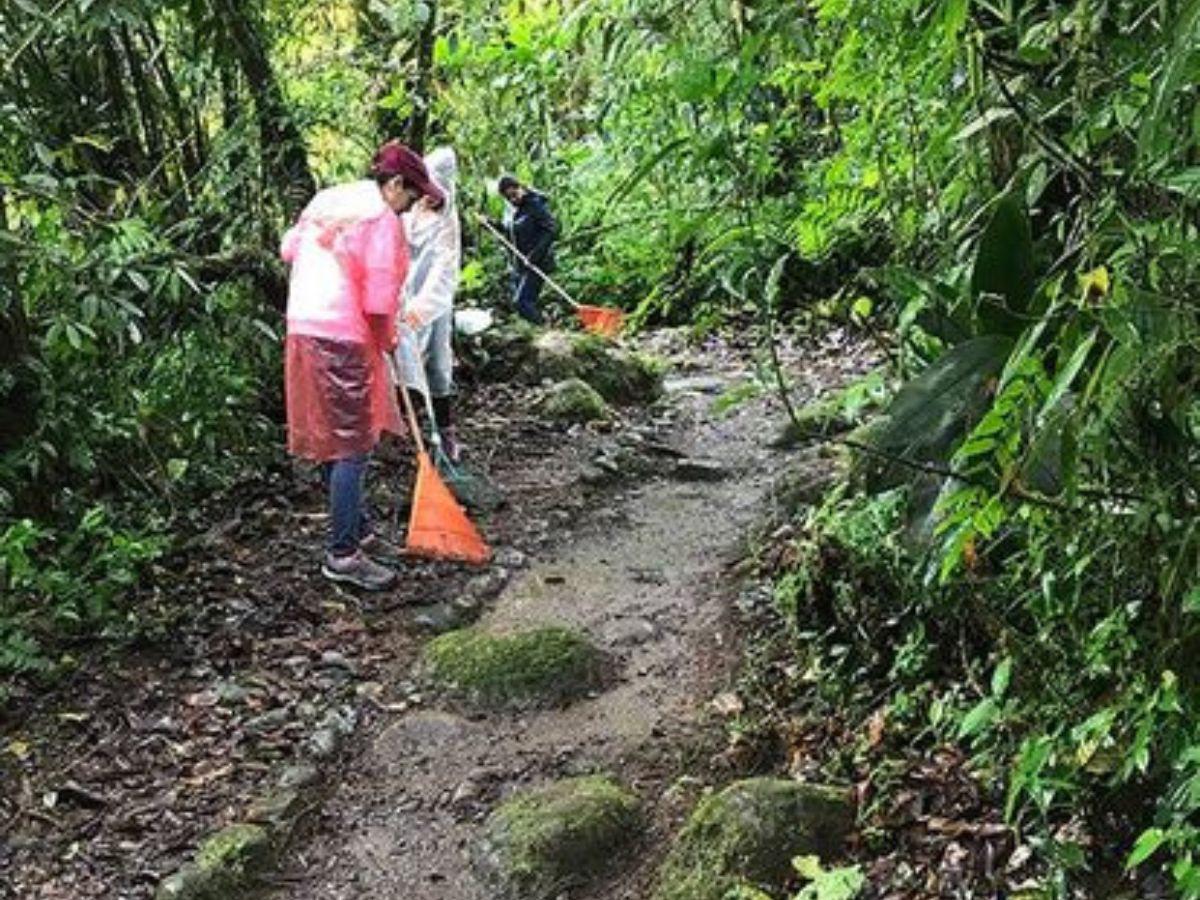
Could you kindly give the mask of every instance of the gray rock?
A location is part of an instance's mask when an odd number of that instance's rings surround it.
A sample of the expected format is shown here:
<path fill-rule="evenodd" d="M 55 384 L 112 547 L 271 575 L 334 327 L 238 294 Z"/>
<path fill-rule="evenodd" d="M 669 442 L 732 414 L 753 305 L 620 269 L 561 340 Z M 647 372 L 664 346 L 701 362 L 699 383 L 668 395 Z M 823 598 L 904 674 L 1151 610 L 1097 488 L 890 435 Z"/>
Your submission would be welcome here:
<path fill-rule="evenodd" d="M 716 376 L 700 375 L 698 376 L 686 376 L 666 379 L 664 383 L 664 390 L 669 394 L 689 392 L 708 394 L 715 394 L 721 392 L 726 387 L 726 380 Z"/>
<path fill-rule="evenodd" d="M 285 789 L 302 789 L 315 786 L 320 780 L 320 773 L 314 766 L 306 764 L 298 764 L 286 767 L 278 779 L 278 786 Z"/>
<path fill-rule="evenodd" d="M 356 667 L 354 663 L 347 658 L 344 654 L 331 650 L 322 652 L 320 659 L 321 666 L 329 668 L 338 668 L 353 672 Z"/>
<path fill-rule="evenodd" d="M 279 707 L 245 721 L 244 727 L 246 731 L 256 734 L 275 730 L 287 724 L 291 718 L 291 713 L 287 708 Z"/>
<path fill-rule="evenodd" d="M 615 480 L 612 472 L 603 469 L 595 465 L 585 465 L 580 472 L 579 479 L 584 484 L 592 486 L 601 486 L 609 484 Z"/>
<path fill-rule="evenodd" d="M 437 634 L 448 632 L 460 627 L 464 624 L 467 617 L 468 609 L 457 603 L 437 603 L 424 608 L 414 616 L 413 622 L 420 627 Z"/>
<path fill-rule="evenodd" d="M 306 744 L 306 749 L 313 758 L 319 760 L 326 759 L 332 756 L 339 750 L 344 739 L 353 733 L 358 718 L 352 709 L 346 708 L 341 710 L 331 710 L 325 715 L 316 729 L 310 734 Z"/>
<path fill-rule="evenodd" d="M 464 587 L 464 594 L 480 601 L 490 600 L 502 590 L 508 582 L 510 577 L 508 567 L 500 565 L 494 565 L 491 570 L 470 579 Z"/>
<path fill-rule="evenodd" d="M 281 840 L 290 835 L 298 817 L 306 806 L 304 795 L 299 789 L 290 787 L 275 789 L 260 797 L 251 804 L 246 814 L 247 821 L 268 828 L 274 839 Z"/>
<path fill-rule="evenodd" d="M 516 548 L 509 547 L 505 547 L 498 550 L 495 554 L 493 559 L 495 566 L 510 570 L 515 569 L 523 568 L 528 565 L 528 559 L 526 555 Z"/>
<path fill-rule="evenodd" d="M 224 705 L 234 705 L 243 702 L 251 695 L 251 691 L 231 680 L 226 680 L 218 683 L 216 687 L 216 695 L 218 702 Z"/>
<path fill-rule="evenodd" d="M 155 900 L 209 900 L 216 889 L 212 873 L 190 865 L 183 867 L 160 882 L 155 894 Z"/>
<path fill-rule="evenodd" d="M 648 619 L 639 618 L 622 620 L 613 623 L 605 628 L 603 634 L 606 643 L 619 647 L 639 645 L 655 638 L 658 632 L 654 624 Z"/>

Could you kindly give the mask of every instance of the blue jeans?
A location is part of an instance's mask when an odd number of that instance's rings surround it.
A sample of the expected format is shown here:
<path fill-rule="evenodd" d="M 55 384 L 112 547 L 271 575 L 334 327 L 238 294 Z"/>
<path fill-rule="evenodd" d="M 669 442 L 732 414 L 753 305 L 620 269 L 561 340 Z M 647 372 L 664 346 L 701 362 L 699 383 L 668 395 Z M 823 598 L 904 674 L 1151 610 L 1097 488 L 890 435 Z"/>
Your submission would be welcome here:
<path fill-rule="evenodd" d="M 544 320 L 538 306 L 538 302 L 543 282 L 541 277 L 528 270 L 514 270 L 511 279 L 515 306 L 519 315 L 526 320 L 534 324 L 543 324 Z"/>
<path fill-rule="evenodd" d="M 364 482 L 369 456 L 365 453 L 323 464 L 322 476 L 329 493 L 330 519 L 330 532 L 327 546 L 330 553 L 336 556 L 346 556 L 357 552 L 360 542 L 370 532 L 365 500 Z"/>

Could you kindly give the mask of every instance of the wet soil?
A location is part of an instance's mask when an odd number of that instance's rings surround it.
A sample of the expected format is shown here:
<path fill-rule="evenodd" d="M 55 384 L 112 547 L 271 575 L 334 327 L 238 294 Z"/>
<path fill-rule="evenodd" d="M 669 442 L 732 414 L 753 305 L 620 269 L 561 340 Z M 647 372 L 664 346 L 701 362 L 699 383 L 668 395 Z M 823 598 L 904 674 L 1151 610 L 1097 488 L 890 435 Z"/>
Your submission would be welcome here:
<path fill-rule="evenodd" d="M 745 360 L 718 356 L 667 382 L 672 425 L 658 437 L 695 464 L 670 468 L 612 492 L 602 504 L 587 504 L 565 528 L 565 538 L 511 582 L 482 617 L 478 627 L 500 634 L 553 624 L 581 630 L 612 662 L 613 675 L 605 689 L 564 708 L 520 711 L 463 709 L 434 697 L 381 723 L 308 836 L 294 848 L 277 883 L 276 898 L 355 898 L 403 896 L 412 900 L 487 900 L 468 865 L 471 846 L 487 813 L 512 792 L 556 778 L 597 772 L 611 774 L 642 796 L 651 828 L 638 849 L 614 866 L 611 877 L 571 897 L 643 898 L 670 831 L 701 785 L 690 772 L 711 772 L 721 746 L 721 728 L 705 728 L 718 716 L 710 702 L 727 685 L 740 654 L 731 605 L 740 581 L 730 568 L 744 556 L 746 539 L 759 519 L 779 473 L 780 456 L 766 446 L 781 413 L 770 396 L 755 397 L 722 414 L 716 399 L 750 380 Z M 835 355 L 829 347 L 806 362 L 829 385 L 841 383 L 864 362 Z"/>

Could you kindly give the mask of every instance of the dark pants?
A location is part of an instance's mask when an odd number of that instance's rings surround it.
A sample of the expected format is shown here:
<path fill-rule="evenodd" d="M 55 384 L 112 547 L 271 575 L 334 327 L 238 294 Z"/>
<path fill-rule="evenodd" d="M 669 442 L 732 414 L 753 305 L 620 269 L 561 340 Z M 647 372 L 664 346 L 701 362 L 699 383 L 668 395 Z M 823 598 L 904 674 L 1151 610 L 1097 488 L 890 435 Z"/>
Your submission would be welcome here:
<path fill-rule="evenodd" d="M 540 325 L 545 321 L 539 309 L 538 302 L 543 282 L 541 277 L 528 270 L 517 270 L 512 273 L 511 278 L 515 307 L 520 316 L 531 323 Z"/>
<path fill-rule="evenodd" d="M 336 556 L 351 555 L 357 551 L 360 541 L 368 535 L 369 527 L 364 490 L 364 480 L 369 458 L 367 454 L 357 455 L 323 464 L 322 475 L 329 493 L 330 516 L 329 551 Z"/>

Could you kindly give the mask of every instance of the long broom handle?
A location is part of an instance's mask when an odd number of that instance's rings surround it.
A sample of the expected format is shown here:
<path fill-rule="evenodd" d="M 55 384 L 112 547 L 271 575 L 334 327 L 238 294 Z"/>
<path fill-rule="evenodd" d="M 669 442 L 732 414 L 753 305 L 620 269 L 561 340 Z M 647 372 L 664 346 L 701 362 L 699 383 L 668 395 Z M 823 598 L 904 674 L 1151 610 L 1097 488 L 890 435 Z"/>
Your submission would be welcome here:
<path fill-rule="evenodd" d="M 532 271 L 539 276 L 554 290 L 576 310 L 582 306 L 569 293 L 532 262 L 523 254 L 488 221 L 481 213 L 478 217 L 479 222 L 489 231 L 511 252 Z"/>
<path fill-rule="evenodd" d="M 406 385 L 393 358 L 389 353 L 388 358 L 392 376 L 397 392 L 400 396 L 407 420 L 419 453 L 424 455 L 426 452 L 423 437 L 418 425 L 413 404 Z"/>

